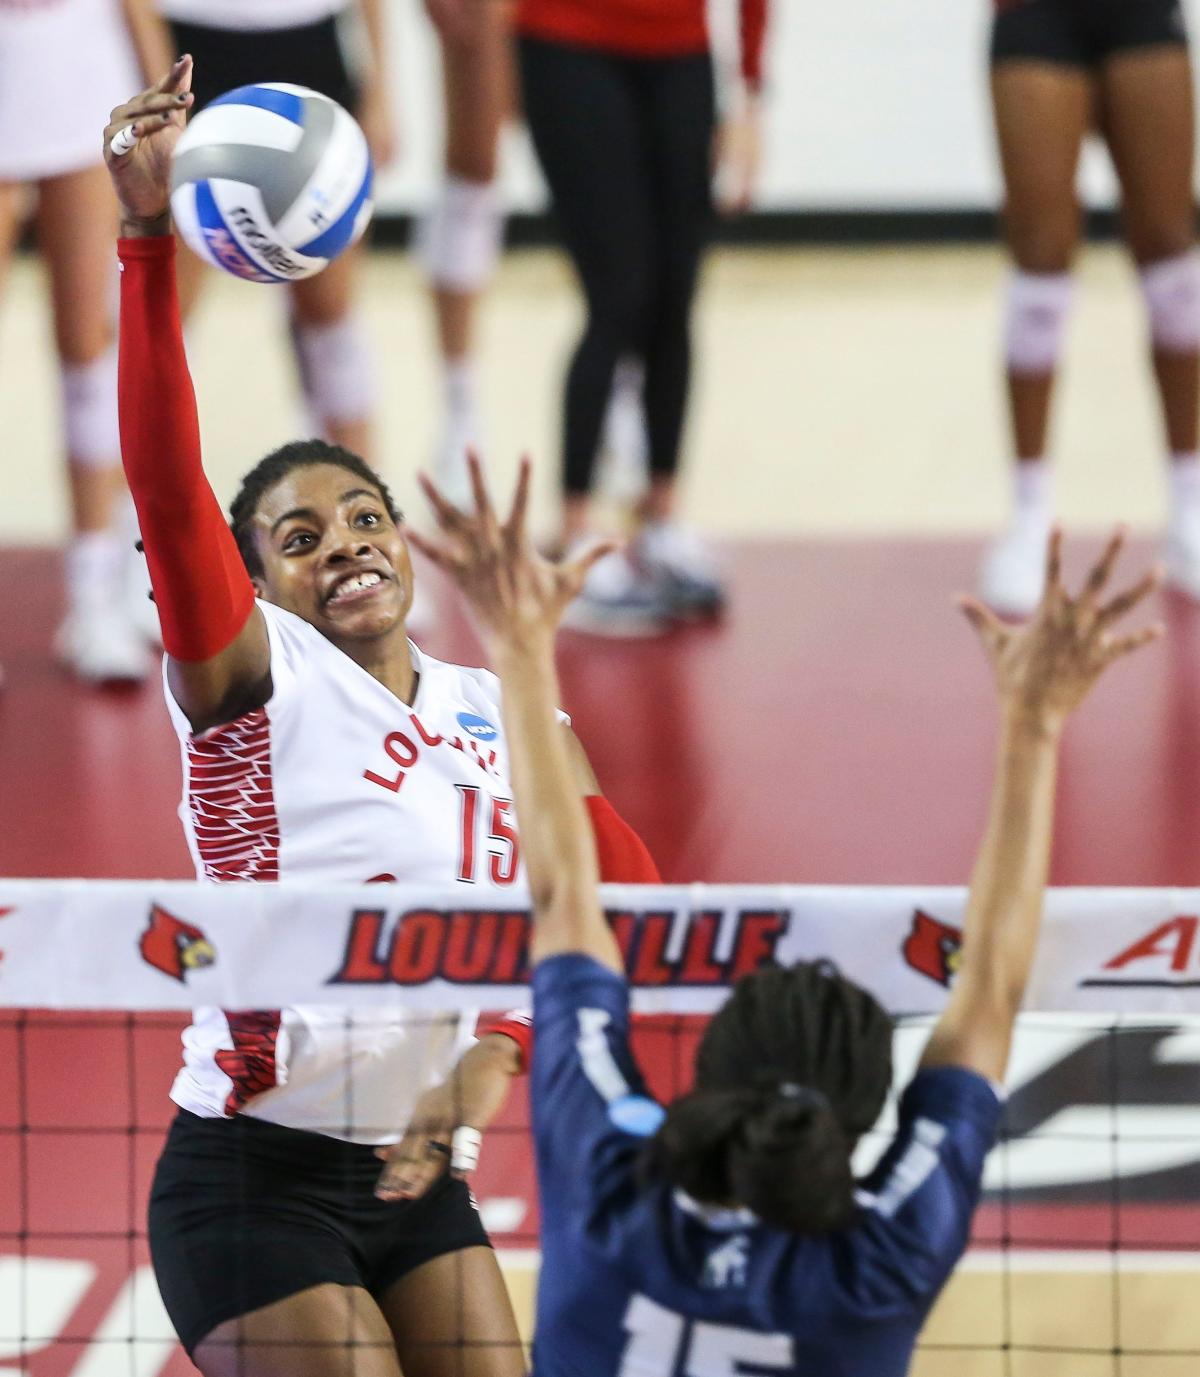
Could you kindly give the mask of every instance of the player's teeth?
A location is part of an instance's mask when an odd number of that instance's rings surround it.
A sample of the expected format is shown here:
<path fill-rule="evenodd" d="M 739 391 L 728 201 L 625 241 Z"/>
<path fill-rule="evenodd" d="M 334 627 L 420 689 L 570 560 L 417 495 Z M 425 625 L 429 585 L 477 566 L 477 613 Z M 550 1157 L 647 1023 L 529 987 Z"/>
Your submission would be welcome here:
<path fill-rule="evenodd" d="M 381 577 L 376 573 L 372 572 L 364 575 L 355 576 L 338 585 L 334 593 L 334 599 L 350 592 L 373 586 L 381 582 Z"/>

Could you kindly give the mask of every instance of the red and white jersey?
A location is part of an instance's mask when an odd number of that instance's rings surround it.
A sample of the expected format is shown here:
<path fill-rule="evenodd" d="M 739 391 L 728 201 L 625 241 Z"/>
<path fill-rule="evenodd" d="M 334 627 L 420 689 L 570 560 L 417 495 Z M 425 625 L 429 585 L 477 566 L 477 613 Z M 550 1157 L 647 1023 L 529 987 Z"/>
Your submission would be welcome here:
<path fill-rule="evenodd" d="M 0 0 L 0 181 L 34 181 L 77 171 L 102 162 L 102 135 L 112 109 L 139 94 L 143 86 L 121 0 Z"/>
<path fill-rule="evenodd" d="M 273 693 L 266 706 L 196 736 L 168 690 L 166 700 L 183 749 L 184 793 L 180 813 L 199 877 L 217 881 L 348 883 L 388 880 L 494 890 L 507 901 L 523 880 L 501 720 L 499 681 L 488 671 L 443 663 L 412 647 L 418 678 L 413 705 L 404 703 L 301 618 L 260 601 L 270 638 Z M 399 1004 L 394 1010 L 348 1011 L 329 1006 L 240 1013 L 200 1008 L 184 1037 L 185 1062 L 171 1093 L 177 1104 L 206 1118 L 241 1113 L 370 1144 L 395 1140 L 407 1123 L 416 1095 L 444 1076 L 474 1032 L 475 1012 L 410 1015 Z"/>

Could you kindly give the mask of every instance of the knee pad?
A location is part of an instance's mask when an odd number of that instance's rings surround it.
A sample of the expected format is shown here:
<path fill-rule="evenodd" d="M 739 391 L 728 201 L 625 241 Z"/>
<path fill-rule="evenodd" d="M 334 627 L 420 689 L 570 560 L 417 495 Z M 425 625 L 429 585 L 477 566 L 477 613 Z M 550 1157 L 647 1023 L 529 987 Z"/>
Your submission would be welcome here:
<path fill-rule="evenodd" d="M 495 182 L 479 183 L 449 175 L 436 200 L 422 217 L 418 227 L 416 245 L 418 255 L 435 286 L 459 292 L 479 291 L 490 280 L 500 252 L 503 230 L 503 213 Z"/>
<path fill-rule="evenodd" d="M 374 410 L 376 399 L 374 359 L 360 319 L 352 313 L 341 320 L 326 324 L 303 324 L 291 318 L 291 331 L 303 392 L 314 423 L 357 421 L 368 417 Z"/>
<path fill-rule="evenodd" d="M 63 424 L 67 453 L 73 462 L 87 469 L 102 470 L 118 466 L 120 462 L 120 443 L 117 394 L 117 347 L 115 343 L 96 359 L 84 364 L 60 364 Z"/>
<path fill-rule="evenodd" d="M 1150 335 L 1154 348 L 1169 353 L 1192 353 L 1200 349 L 1200 253 L 1192 251 L 1148 265 L 1140 271 L 1139 277 L 1148 315 Z"/>
<path fill-rule="evenodd" d="M 1073 295 L 1073 282 L 1070 273 L 1033 274 L 1017 269 L 1009 277 L 1005 335 L 1005 359 L 1009 371 L 1015 374 L 1041 375 L 1053 371 L 1061 351 L 1063 334 Z"/>

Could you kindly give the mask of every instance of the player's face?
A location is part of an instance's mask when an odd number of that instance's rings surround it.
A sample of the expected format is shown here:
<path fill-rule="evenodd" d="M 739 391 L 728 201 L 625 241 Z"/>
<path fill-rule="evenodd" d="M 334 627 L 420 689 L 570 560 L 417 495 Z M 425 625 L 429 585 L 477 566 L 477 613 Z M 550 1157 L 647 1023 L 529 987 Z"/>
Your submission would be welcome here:
<path fill-rule="evenodd" d="M 412 599 L 412 571 L 407 545 L 378 492 L 349 471 L 323 463 L 294 470 L 261 497 L 256 514 L 256 538 L 265 576 L 257 582 L 260 596 L 275 605 L 297 614 L 334 641 L 376 639 L 402 627 Z"/>

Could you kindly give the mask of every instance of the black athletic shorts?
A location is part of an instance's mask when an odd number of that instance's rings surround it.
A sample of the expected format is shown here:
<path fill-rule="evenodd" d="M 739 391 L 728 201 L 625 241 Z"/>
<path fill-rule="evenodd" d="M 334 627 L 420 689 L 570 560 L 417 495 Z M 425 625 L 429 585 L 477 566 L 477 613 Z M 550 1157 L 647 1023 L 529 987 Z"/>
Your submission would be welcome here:
<path fill-rule="evenodd" d="M 232 88 L 263 82 L 285 82 L 306 86 L 335 100 L 353 114 L 357 108 L 358 90 L 345 60 L 335 16 L 303 27 L 272 30 L 231 30 L 175 21 L 170 22 L 175 53 L 190 53 L 194 59 L 192 115 Z"/>
<path fill-rule="evenodd" d="M 1140 47 L 1166 45 L 1186 46 L 1187 38 L 1181 0 L 1010 0 L 997 12 L 993 24 L 990 56 L 993 64 L 1009 60 L 1035 60 L 1082 68 L 1095 68 L 1115 54 Z"/>
<path fill-rule="evenodd" d="M 381 1202 L 372 1193 L 382 1167 L 372 1148 L 249 1118 L 208 1119 L 180 1110 L 172 1124 L 154 1176 L 149 1207 L 149 1238 L 155 1274 L 168 1315 L 189 1357 L 202 1339 L 222 1323 L 321 1283 L 363 1287 L 377 1299 L 401 1277 L 438 1256 L 490 1243 L 467 1185 L 445 1176 L 422 1198 L 408 1202 Z"/>

